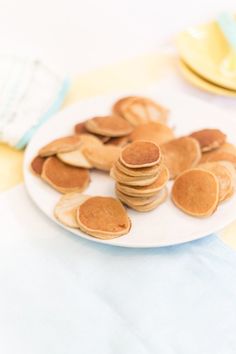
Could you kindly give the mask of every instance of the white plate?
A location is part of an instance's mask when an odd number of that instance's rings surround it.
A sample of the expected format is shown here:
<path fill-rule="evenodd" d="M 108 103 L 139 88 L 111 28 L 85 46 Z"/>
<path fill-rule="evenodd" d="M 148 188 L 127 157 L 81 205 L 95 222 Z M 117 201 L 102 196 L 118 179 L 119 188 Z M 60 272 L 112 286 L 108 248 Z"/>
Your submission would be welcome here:
<path fill-rule="evenodd" d="M 170 199 L 153 211 L 146 213 L 140 213 L 127 209 L 132 222 L 132 228 L 128 235 L 107 241 L 97 239 L 84 234 L 80 230 L 69 229 L 72 233 L 93 241 L 119 246 L 134 247 L 157 247 L 181 243 L 204 237 L 223 228 L 236 218 L 236 194 L 230 200 L 220 205 L 215 213 L 207 218 L 196 218 L 186 215 L 175 207 Z M 93 98 L 86 101 L 80 102 L 57 114 L 39 129 L 31 141 L 26 151 L 24 163 L 24 170 L 25 182 L 28 192 L 35 203 L 49 218 L 58 223 L 53 214 L 53 208 L 61 195 L 31 173 L 29 169 L 30 162 L 41 146 L 58 137 L 72 133 L 74 124 L 94 115 L 100 115 L 109 113 L 112 103 L 123 95 L 113 95 Z M 197 99 L 184 95 L 170 93 L 169 89 L 160 90 L 156 88 L 152 88 L 143 92 L 131 92 L 131 94 L 139 94 L 148 96 L 166 105 L 171 111 L 171 122 L 176 128 L 176 135 L 187 134 L 197 129 L 209 127 L 217 127 L 227 133 L 229 141 L 235 143 L 235 121 L 227 113 Z M 114 181 L 105 173 L 92 171 L 91 175 L 92 181 L 85 193 L 91 195 L 114 195 Z"/>

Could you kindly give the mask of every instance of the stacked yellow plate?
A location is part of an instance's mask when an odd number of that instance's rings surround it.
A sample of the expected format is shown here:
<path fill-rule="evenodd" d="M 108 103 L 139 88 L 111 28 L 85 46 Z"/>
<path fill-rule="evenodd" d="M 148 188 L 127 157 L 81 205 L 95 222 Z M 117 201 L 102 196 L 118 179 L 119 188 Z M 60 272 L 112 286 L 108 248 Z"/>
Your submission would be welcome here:
<path fill-rule="evenodd" d="M 177 47 L 180 55 L 179 64 L 180 71 L 187 81 L 203 90 L 215 93 L 216 94 L 230 96 L 236 96 L 236 52 L 232 46 L 232 32 L 232 28 L 227 27 L 227 17 L 226 19 L 226 27 L 217 21 L 193 27 L 179 34 L 177 38 Z M 230 29 L 231 31 L 226 31 Z"/>

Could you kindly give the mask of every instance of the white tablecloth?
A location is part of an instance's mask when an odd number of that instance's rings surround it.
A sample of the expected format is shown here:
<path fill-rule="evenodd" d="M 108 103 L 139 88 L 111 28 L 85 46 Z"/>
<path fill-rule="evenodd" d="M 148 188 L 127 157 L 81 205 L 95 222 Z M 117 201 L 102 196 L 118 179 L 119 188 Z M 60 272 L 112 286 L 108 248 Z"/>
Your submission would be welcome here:
<path fill-rule="evenodd" d="M 0 247 L 0 352 L 6 354 L 119 354 L 148 354 L 152 353 L 173 354 L 235 354 L 236 350 L 235 330 L 236 326 L 236 254 L 214 236 L 179 246 L 159 249 L 132 249 L 118 248 L 93 243 L 77 237 L 55 225 L 39 212 L 29 198 L 23 186 L 19 186 L 9 192 L 0 195 L 0 208 L 1 222 Z"/>

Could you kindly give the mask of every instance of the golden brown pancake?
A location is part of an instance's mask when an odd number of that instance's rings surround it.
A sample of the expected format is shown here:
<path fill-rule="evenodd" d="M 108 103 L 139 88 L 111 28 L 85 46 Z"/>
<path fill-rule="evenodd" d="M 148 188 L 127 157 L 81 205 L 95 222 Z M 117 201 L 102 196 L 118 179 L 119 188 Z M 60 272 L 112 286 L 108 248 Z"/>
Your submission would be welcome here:
<path fill-rule="evenodd" d="M 69 193 L 62 196 L 56 205 L 54 209 L 54 215 L 56 218 L 58 220 L 67 227 L 78 228 L 78 224 L 76 218 L 76 211 L 79 205 L 80 205 L 86 200 L 91 197 L 82 194 L 80 193 Z"/>
<path fill-rule="evenodd" d="M 140 205 L 140 200 L 143 198 L 135 198 L 129 197 L 125 196 L 117 191 L 119 199 L 125 204 L 131 208 L 137 211 L 142 212 L 146 212 L 150 211 L 154 209 L 165 201 L 168 195 L 168 193 L 167 188 L 163 188 L 162 190 L 157 193 L 154 197 L 149 198 L 149 203 L 141 204 Z M 134 203 L 133 201 L 134 199 Z"/>
<path fill-rule="evenodd" d="M 68 136 L 64 137 L 54 140 L 39 150 L 39 154 L 41 157 L 45 157 L 54 155 L 58 153 L 67 152 L 72 151 L 78 148 L 81 144 L 81 140 L 79 135 L 75 135 L 71 136 Z"/>
<path fill-rule="evenodd" d="M 156 165 L 160 162 L 161 158 L 161 152 L 159 146 L 151 142 L 143 141 L 136 141 L 126 146 L 122 151 L 120 157 L 121 162 L 127 167 L 134 168 L 139 168 L 148 167 Z"/>
<path fill-rule="evenodd" d="M 88 160 L 92 166 L 98 169 L 106 171 L 110 171 L 111 168 L 113 164 L 119 157 L 121 150 L 121 148 L 117 146 L 108 145 L 105 145 L 97 147 L 92 147 L 84 149 L 83 152 L 85 156 Z"/>
<path fill-rule="evenodd" d="M 149 167 L 139 168 L 131 168 L 127 167 L 118 159 L 115 163 L 115 167 L 120 171 L 129 176 L 140 177 L 138 176 L 142 177 L 146 176 L 146 177 L 155 175 L 156 174 L 158 176 L 162 169 L 162 167 L 161 165 L 157 165 Z"/>
<path fill-rule="evenodd" d="M 219 185 L 217 177 L 211 172 L 200 168 L 196 168 L 184 172 L 176 178 L 173 185 L 172 192 L 172 199 L 175 205 L 183 211 L 188 214 L 199 217 L 211 215 L 216 209 L 219 201 Z"/>
<path fill-rule="evenodd" d="M 72 166 L 80 167 L 85 168 L 92 168 L 93 166 L 88 160 L 85 156 L 84 151 L 87 148 L 94 147 L 96 148 L 104 145 L 102 143 L 96 136 L 89 134 L 81 134 L 80 136 L 81 140 L 81 144 L 79 148 L 71 152 L 57 154 L 57 157 L 62 161 Z"/>
<path fill-rule="evenodd" d="M 152 184 L 144 186 L 130 186 L 122 184 L 118 182 L 116 184 L 116 189 L 123 193 L 127 195 L 136 197 L 145 196 L 151 196 L 155 194 L 159 191 L 164 188 L 167 183 L 169 178 L 169 174 L 168 169 L 164 166 L 162 166 L 162 169 L 160 174 L 157 178 Z"/>
<path fill-rule="evenodd" d="M 176 139 L 161 145 L 161 149 L 163 156 L 163 162 L 167 167 L 170 173 L 170 178 L 172 179 L 174 178 L 184 171 L 197 165 L 201 158 L 201 151 L 200 146 L 197 140 L 193 138 L 189 137 L 184 137 Z"/>
<path fill-rule="evenodd" d="M 109 139 L 109 141 L 105 143 L 108 145 L 112 145 L 116 146 L 125 147 L 127 144 L 131 142 L 130 137 L 130 135 L 126 135 L 126 136 L 114 138 Z"/>
<path fill-rule="evenodd" d="M 57 157 L 63 162 L 67 164 L 72 166 L 90 169 L 93 168 L 93 167 L 86 157 L 84 155 L 81 148 L 78 149 L 71 152 L 58 154 L 57 153 Z"/>
<path fill-rule="evenodd" d="M 86 121 L 85 122 L 79 123 L 74 126 L 74 130 L 76 134 L 89 134 L 91 133 L 87 130 L 85 125 Z M 109 141 L 110 139 L 109 137 L 100 135 L 98 134 L 93 134 L 93 135 L 104 143 Z"/>
<path fill-rule="evenodd" d="M 200 163 L 216 161 L 227 161 L 232 163 L 235 167 L 236 169 L 236 155 L 229 152 L 215 150 L 207 153 L 204 153 L 200 161 Z"/>
<path fill-rule="evenodd" d="M 76 134 L 83 134 L 88 133 L 88 130 L 86 129 L 85 122 L 80 122 L 82 123 L 79 123 L 74 126 L 74 130 Z"/>
<path fill-rule="evenodd" d="M 128 121 L 134 126 L 151 121 L 155 121 L 165 123 L 167 119 L 168 110 L 162 106 L 158 104 L 152 100 L 145 97 L 130 96 L 117 101 L 113 107 L 113 113 L 120 115 Z"/>
<path fill-rule="evenodd" d="M 157 175 L 149 176 L 148 177 L 142 176 L 141 177 L 139 176 L 133 177 L 135 176 L 129 176 L 120 171 L 113 165 L 110 171 L 110 176 L 116 181 L 120 183 L 124 184 L 128 186 L 145 186 L 150 184 L 154 182 L 158 177 Z"/>
<path fill-rule="evenodd" d="M 133 128 L 128 121 L 117 115 L 112 115 L 108 116 L 103 116 L 95 117 L 86 121 L 85 123 L 86 129 L 90 132 L 101 135 L 111 137 L 119 137 L 127 135 L 131 133 L 133 129 Z"/>
<path fill-rule="evenodd" d="M 130 139 L 131 141 L 144 140 L 153 142 L 159 145 L 174 139 L 174 134 L 171 128 L 170 129 L 167 125 L 157 122 L 150 122 L 142 124 L 141 124 L 135 127 L 133 131 L 130 135 Z"/>
<path fill-rule="evenodd" d="M 233 179 L 232 175 L 226 167 L 218 162 L 208 162 L 210 163 L 205 163 L 198 166 L 200 168 L 210 171 L 215 174 L 218 180 L 219 184 L 219 201 L 223 201 L 231 191 L 233 187 Z"/>
<path fill-rule="evenodd" d="M 223 144 L 226 142 L 226 135 L 218 129 L 204 129 L 192 133 L 190 136 L 194 138 L 199 142 L 201 149 L 203 152 L 208 151 L 210 151 L 218 148 Z"/>
<path fill-rule="evenodd" d="M 45 181 L 55 189 L 60 192 L 64 194 L 64 193 L 77 192 L 81 192 L 85 190 L 89 184 L 90 180 L 90 176 L 89 175 L 88 170 L 76 167 L 70 166 L 61 162 L 58 158 L 54 157 L 49 157 L 45 162 L 43 166 L 42 177 L 44 181 Z"/>
<path fill-rule="evenodd" d="M 235 155 L 236 155 L 236 146 L 230 143 L 226 142 L 227 143 L 222 144 L 218 150 L 218 151 L 222 151 L 231 153 Z"/>
<path fill-rule="evenodd" d="M 77 215 L 76 219 L 80 229 L 86 233 L 90 235 L 98 238 L 107 240 L 118 237 L 124 235 L 128 233 L 131 227 L 131 222 L 129 218 L 125 209 L 119 200 L 111 197 L 102 197 L 98 196 L 96 197 L 91 197 L 88 199 L 77 208 Z"/>
<path fill-rule="evenodd" d="M 37 156 L 32 160 L 31 165 L 31 169 L 36 175 L 41 176 L 42 171 L 44 162 L 45 162 L 46 158 L 44 157 L 42 157 L 38 155 L 39 156 Z"/>

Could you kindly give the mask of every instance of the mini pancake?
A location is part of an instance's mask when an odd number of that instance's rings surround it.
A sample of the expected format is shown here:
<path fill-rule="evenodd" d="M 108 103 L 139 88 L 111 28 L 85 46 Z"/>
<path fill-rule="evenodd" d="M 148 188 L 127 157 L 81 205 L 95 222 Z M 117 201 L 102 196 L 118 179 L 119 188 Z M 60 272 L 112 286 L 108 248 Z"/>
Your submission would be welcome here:
<path fill-rule="evenodd" d="M 139 97 L 135 96 L 135 97 L 130 96 L 122 99 L 115 103 L 113 107 L 113 112 L 120 115 L 128 121 L 134 126 L 151 121 L 156 121 L 165 123 L 167 119 L 168 110 L 162 106 L 158 104 L 152 100 L 145 97 Z"/>
<path fill-rule="evenodd" d="M 56 205 L 54 209 L 54 215 L 56 218 L 58 220 L 64 225 L 68 227 L 77 228 L 78 228 L 78 224 L 76 218 L 76 211 L 79 205 L 80 205 L 86 200 L 91 197 L 82 194 L 80 193 L 69 193 L 62 196 Z"/>
<path fill-rule="evenodd" d="M 80 122 L 82 123 L 79 123 L 74 126 L 74 130 L 76 134 L 83 134 L 88 133 L 88 130 L 86 129 L 85 122 Z"/>
<path fill-rule="evenodd" d="M 229 152 L 215 150 L 208 153 L 204 153 L 200 161 L 200 163 L 218 161 L 226 161 L 231 162 L 234 166 L 236 169 L 236 155 Z"/>
<path fill-rule="evenodd" d="M 235 191 L 236 187 L 236 170 L 234 166 L 231 162 L 227 161 L 221 161 L 217 162 L 217 163 L 225 167 L 231 175 L 233 180 L 233 188 Z"/>
<path fill-rule="evenodd" d="M 111 168 L 113 164 L 119 157 L 121 150 L 121 148 L 117 146 L 107 145 L 102 145 L 104 146 L 93 147 L 87 148 L 83 150 L 83 152 L 85 156 L 88 160 L 92 166 L 98 169 L 106 171 L 110 171 Z"/>
<path fill-rule="evenodd" d="M 125 147 L 127 144 L 131 142 L 130 137 L 130 135 L 126 135 L 126 136 L 114 138 L 109 139 L 109 141 L 105 143 L 108 145 L 112 145 L 116 146 Z"/>
<path fill-rule="evenodd" d="M 156 165 L 160 162 L 161 158 L 161 152 L 159 146 L 151 142 L 145 141 L 136 141 L 126 146 L 122 151 L 120 157 L 121 162 L 127 167 L 134 168 L 141 168 L 148 167 Z"/>
<path fill-rule="evenodd" d="M 90 235 L 98 238 L 107 240 L 118 237 L 124 235 L 128 233 L 131 227 L 131 222 L 125 209 L 120 201 L 114 198 L 110 197 L 102 197 L 99 196 L 95 197 L 91 197 L 84 202 L 77 208 L 76 218 L 80 229 L 86 233 Z"/>
<path fill-rule="evenodd" d="M 231 191 L 233 187 L 233 179 L 232 175 L 227 168 L 220 164 L 220 162 L 208 162 L 210 163 L 205 163 L 198 166 L 200 168 L 210 171 L 215 174 L 218 180 L 219 184 L 219 201 L 223 201 Z"/>
<path fill-rule="evenodd" d="M 190 136 L 194 138 L 199 142 L 202 152 L 209 151 L 219 148 L 222 144 L 226 142 L 226 136 L 224 133 L 217 129 L 204 129 L 192 133 Z"/>
<path fill-rule="evenodd" d="M 165 188 L 156 194 L 155 198 L 152 199 L 152 201 L 146 204 L 140 205 L 134 204 L 130 201 L 127 200 L 127 198 L 123 199 L 121 193 L 120 196 L 120 200 L 129 207 L 137 211 L 142 212 L 146 212 L 150 211 L 154 209 L 165 201 L 168 195 L 168 193 L 167 188 Z"/>
<path fill-rule="evenodd" d="M 160 172 L 161 172 L 162 168 L 161 166 L 157 165 L 149 167 L 139 168 L 129 168 L 127 167 L 118 159 L 115 163 L 116 168 L 120 171 L 129 176 L 139 177 L 146 176 L 146 177 L 155 175 L 156 173 L 157 177 Z"/>
<path fill-rule="evenodd" d="M 96 137 L 90 134 L 81 134 L 80 136 L 81 140 L 81 144 L 79 148 L 78 149 L 71 152 L 57 154 L 57 157 L 62 161 L 67 164 L 78 167 L 87 168 L 92 168 L 93 166 L 84 155 L 84 150 L 92 146 L 97 147 L 103 146 L 102 142 Z"/>
<path fill-rule="evenodd" d="M 175 205 L 184 212 L 193 216 L 199 216 L 197 217 L 207 216 L 211 215 L 216 209 L 219 201 L 219 185 L 217 177 L 211 172 L 200 168 L 196 168 L 184 172 L 176 178 L 173 185 L 172 192 L 172 199 Z"/>
<path fill-rule="evenodd" d="M 86 121 L 85 124 L 86 129 L 90 132 L 101 135 L 111 137 L 119 137 L 127 135 L 131 133 L 133 129 L 133 128 L 128 121 L 117 115 L 112 115 L 108 116 L 105 116 L 95 117 Z"/>
<path fill-rule="evenodd" d="M 85 190 L 89 184 L 90 180 L 90 176 L 89 175 L 88 170 L 76 167 L 70 166 L 61 162 L 58 158 L 54 157 L 49 157 L 45 162 L 43 166 L 42 177 L 44 181 L 45 181 L 55 189 L 60 192 L 64 194 L 64 193 L 77 192 L 81 192 Z"/>
<path fill-rule="evenodd" d="M 75 150 L 81 145 L 81 140 L 79 135 L 75 135 L 71 136 L 68 136 L 57 139 L 44 146 L 44 147 L 39 150 L 39 154 L 41 157 L 45 157 L 54 155 L 58 153 L 67 152 Z"/>
<path fill-rule="evenodd" d="M 231 154 L 232 154 L 236 156 L 236 146 L 230 143 L 226 142 L 227 143 L 222 144 L 218 149 L 207 152 L 205 152 L 202 154 L 201 163 L 207 162 L 209 160 L 210 162 L 211 156 L 213 156 L 217 153 L 225 152 Z"/>
<path fill-rule="evenodd" d="M 63 162 L 67 164 L 72 166 L 90 169 L 93 168 L 93 167 L 86 157 L 84 155 L 81 148 L 71 152 L 65 153 L 57 154 L 57 157 Z"/>
<path fill-rule="evenodd" d="M 38 155 L 38 156 L 35 157 L 32 161 L 30 167 L 31 165 L 31 169 L 37 176 L 41 176 L 42 171 L 44 162 L 46 161 L 46 158 L 44 157 L 42 157 Z"/>
<path fill-rule="evenodd" d="M 163 189 L 168 181 L 169 177 L 169 173 L 168 169 L 164 166 L 162 166 L 162 170 L 159 176 L 158 177 L 152 184 L 145 186 L 139 187 L 141 186 L 129 186 L 122 184 L 118 182 L 116 184 L 116 189 L 123 193 L 127 195 L 137 197 L 146 196 L 151 196 L 155 194 L 162 189 Z"/>
<path fill-rule="evenodd" d="M 119 199 L 125 203 L 127 202 L 128 203 L 127 205 L 137 206 L 141 206 L 149 204 L 155 201 L 159 196 L 161 192 L 158 192 L 154 195 L 146 197 L 137 197 L 129 196 L 123 193 L 118 190 L 116 190 L 116 195 Z"/>
<path fill-rule="evenodd" d="M 174 139 L 174 134 L 171 128 L 170 129 L 167 125 L 157 122 L 147 122 L 149 123 L 141 124 L 135 127 L 133 131 L 130 135 L 130 139 L 131 141 L 144 140 L 153 142 L 159 145 Z"/>
<path fill-rule="evenodd" d="M 161 149 L 163 156 L 163 162 L 167 167 L 170 173 L 170 178 L 173 179 L 177 176 L 182 172 L 197 165 L 201 158 L 201 151 L 200 146 L 197 140 L 193 138 L 189 137 L 184 137 L 176 139 L 161 145 Z"/>
<path fill-rule="evenodd" d="M 87 130 L 85 125 L 86 121 L 85 122 L 79 123 L 74 126 L 74 130 L 76 134 L 89 134 L 91 133 Z M 108 137 L 97 134 L 93 134 L 93 135 L 104 143 L 108 141 L 109 141 L 110 138 Z"/>
<path fill-rule="evenodd" d="M 144 176 L 140 177 L 129 176 L 120 171 L 113 165 L 110 171 L 110 176 L 115 180 L 120 183 L 124 184 L 128 186 L 145 186 L 150 184 L 154 182 L 158 177 L 157 175 L 149 176 L 148 177 Z"/>

